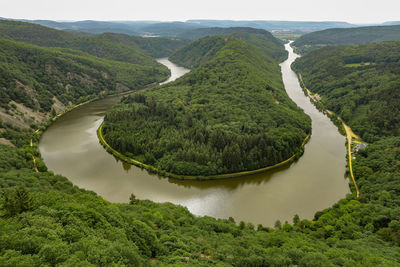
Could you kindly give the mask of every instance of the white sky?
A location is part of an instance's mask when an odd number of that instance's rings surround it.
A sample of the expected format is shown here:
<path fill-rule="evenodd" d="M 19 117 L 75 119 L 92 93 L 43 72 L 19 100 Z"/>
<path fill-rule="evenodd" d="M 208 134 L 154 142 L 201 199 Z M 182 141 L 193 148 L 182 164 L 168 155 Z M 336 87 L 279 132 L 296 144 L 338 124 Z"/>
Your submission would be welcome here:
<path fill-rule="evenodd" d="M 297 0 L 272 0 L 199 0 L 195 1 L 189 0 L 144 0 L 140 1 L 134 0 L 26 0 L 0 0 L 0 17 L 23 19 L 77 20 L 146 20 L 179 21 L 190 19 L 220 19 L 243 20 L 296 20 L 319 21 L 346 21 L 352 23 L 375 23 L 387 21 L 400 20 L 400 0 Z"/>

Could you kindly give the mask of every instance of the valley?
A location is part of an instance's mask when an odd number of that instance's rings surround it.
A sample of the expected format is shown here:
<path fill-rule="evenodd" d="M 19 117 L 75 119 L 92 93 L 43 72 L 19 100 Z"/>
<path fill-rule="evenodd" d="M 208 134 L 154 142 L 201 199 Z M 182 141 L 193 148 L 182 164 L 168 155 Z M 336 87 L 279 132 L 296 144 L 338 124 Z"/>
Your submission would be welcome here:
<path fill-rule="evenodd" d="M 346 163 L 345 159 L 346 149 L 343 137 L 329 119 L 316 109 L 302 92 L 295 75 L 290 68 L 291 62 L 297 57 L 288 45 L 289 59 L 281 65 L 285 87 L 290 97 L 312 118 L 313 124 L 312 137 L 305 147 L 305 153 L 297 162 L 265 173 L 220 181 L 181 181 L 159 177 L 135 166 L 131 166 L 115 159 L 99 144 L 96 131 L 106 113 L 121 97 L 113 97 L 91 103 L 70 112 L 58 120 L 44 133 L 39 145 L 42 156 L 49 169 L 66 176 L 76 185 L 94 191 L 111 202 L 126 202 L 132 192 L 140 199 L 148 199 L 158 202 L 170 202 L 185 206 L 194 214 L 225 218 L 233 217 L 237 221 L 243 220 L 273 226 L 277 219 L 290 221 L 293 215 L 297 213 L 303 218 L 312 218 L 315 212 L 331 205 L 349 193 L 348 180 L 344 177 Z M 183 74 L 182 68 L 168 62 L 173 78 Z M 78 168 L 80 162 L 86 163 Z M 165 64 L 166 60 L 159 60 Z"/>
<path fill-rule="evenodd" d="M 293 43 L 284 43 L 265 30 L 247 28 L 249 24 L 232 27 L 233 21 L 191 20 L 199 27 L 178 22 L 165 23 L 137 22 L 141 28 L 173 36 L 144 38 L 121 33 L 121 27 L 131 34 L 138 30 L 124 22 L 39 22 L 54 25 L 83 26 L 98 34 L 55 30 L 27 23 L 0 20 L 0 266 L 339 266 L 396 266 L 400 265 L 399 138 L 399 41 L 380 42 L 394 36 L 391 27 L 368 27 L 368 31 L 375 32 L 379 38 L 359 38 L 369 44 L 350 45 L 340 30 L 333 29 L 331 35 L 320 32 L 306 34 L 297 40 L 320 38 L 321 49 L 302 50 Z M 294 152 L 295 160 L 266 172 L 229 179 L 200 181 L 165 178 L 167 169 L 181 175 L 228 175 L 233 171 L 253 171 L 286 159 Z M 99 142 L 96 132 L 103 121 L 107 127 L 108 141 L 128 156 L 158 167 L 158 174 L 124 162 L 106 151 Z M 362 146 L 345 141 L 343 125 L 349 125 L 366 143 Z M 280 22 L 276 25 L 341 26 L 356 26 L 337 22 L 295 23 Z M 169 153 L 182 158 L 186 165 L 170 161 L 169 169 L 156 161 Z M 214 151 L 206 136 L 216 128 L 219 134 L 211 134 L 225 146 Z M 191 168 L 202 161 L 199 152 L 212 151 L 210 163 Z M 254 134 L 263 134 L 249 154 L 246 150 Z M 129 152 L 127 144 L 146 147 L 144 154 Z M 365 33 L 358 28 L 346 29 L 350 38 Z M 175 37 L 182 34 L 190 36 L 191 40 Z M 309 140 L 302 148 L 301 143 L 309 133 Z M 186 148 L 177 151 L 172 144 Z M 266 25 L 252 20 L 251 25 Z M 250 158 L 264 153 L 268 156 Z"/>

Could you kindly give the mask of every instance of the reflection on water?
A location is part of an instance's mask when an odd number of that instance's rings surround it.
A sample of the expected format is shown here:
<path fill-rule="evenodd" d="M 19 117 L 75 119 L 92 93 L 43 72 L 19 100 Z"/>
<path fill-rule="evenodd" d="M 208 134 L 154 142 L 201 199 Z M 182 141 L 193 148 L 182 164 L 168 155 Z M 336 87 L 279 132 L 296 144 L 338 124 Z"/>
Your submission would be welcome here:
<path fill-rule="evenodd" d="M 39 146 L 45 162 L 49 169 L 65 176 L 80 187 L 94 191 L 108 200 L 114 202 L 128 202 L 130 194 L 134 193 L 139 199 L 148 199 L 158 202 L 170 202 L 185 206 L 195 215 L 207 215 L 220 218 L 234 217 L 236 221 L 249 221 L 253 223 L 272 226 L 277 219 L 291 221 L 294 214 L 299 214 L 301 218 L 312 218 L 315 212 L 330 206 L 349 192 L 348 181 L 344 179 L 345 167 L 345 139 L 338 132 L 334 125 L 310 103 L 301 90 L 296 75 L 290 70 L 290 65 L 296 57 L 289 46 L 285 46 L 290 52 L 288 60 L 281 64 L 285 87 L 290 97 L 311 116 L 313 123 L 313 134 L 305 149 L 305 153 L 297 162 L 266 173 L 233 179 L 213 181 L 182 181 L 164 178 L 120 161 L 105 151 L 98 141 L 95 131 L 101 123 L 105 113 L 121 97 L 111 97 L 79 107 L 58 120 L 43 134 Z M 165 59 L 159 60 L 171 69 L 173 79 L 189 71 L 173 64 Z"/>

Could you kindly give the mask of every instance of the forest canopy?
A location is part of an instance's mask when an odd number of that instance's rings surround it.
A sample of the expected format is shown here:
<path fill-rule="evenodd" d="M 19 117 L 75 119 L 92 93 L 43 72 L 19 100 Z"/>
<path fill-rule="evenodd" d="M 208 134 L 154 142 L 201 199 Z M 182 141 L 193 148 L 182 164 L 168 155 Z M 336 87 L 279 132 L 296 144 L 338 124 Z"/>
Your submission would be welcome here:
<path fill-rule="evenodd" d="M 313 32 L 306 34 L 295 40 L 293 44 L 299 53 L 306 53 L 308 52 L 324 46 L 349 45 L 356 45 L 381 42 L 386 41 L 395 41 L 400 40 L 400 25 L 395 25 L 391 26 L 372 26 L 366 27 L 344 28 L 336 28 Z"/>
<path fill-rule="evenodd" d="M 66 106 L 70 103 L 76 103 L 89 97 L 95 97 L 102 93 L 106 93 L 138 89 L 148 84 L 164 80 L 170 74 L 167 68 L 152 64 L 148 65 L 142 65 L 124 62 L 119 62 L 96 57 L 80 51 L 61 48 L 47 48 L 0 38 L 0 107 L 8 108 L 10 100 L 21 103 L 27 107 L 44 112 L 49 112 L 54 102 L 54 96 Z"/>
<path fill-rule="evenodd" d="M 217 27 L 211 27 L 209 28 L 204 28 L 194 29 L 186 31 L 179 35 L 181 37 L 190 39 L 194 40 L 209 36 L 223 35 L 227 35 L 234 36 L 238 38 L 246 41 L 246 42 L 263 50 L 263 52 L 274 59 L 279 62 L 284 61 L 287 57 L 287 52 L 282 45 L 284 42 L 276 38 L 269 32 L 265 30 L 247 27 L 231 27 L 227 28 Z M 178 63 L 180 52 L 177 51 L 171 58 L 172 61 L 176 60 Z"/>
<path fill-rule="evenodd" d="M 354 46 L 327 47 L 313 51 L 299 59 L 292 65 L 295 70 L 302 74 L 304 83 L 309 90 L 322 96 L 321 104 L 339 115 L 364 139 L 368 142 L 373 142 L 383 136 L 400 134 L 400 41 Z"/>
<path fill-rule="evenodd" d="M 283 85 L 279 65 L 261 50 L 235 37 L 229 36 L 214 36 L 198 40 L 179 51 L 187 57 L 196 61 L 194 70 L 176 81 L 158 88 L 153 88 L 125 98 L 106 114 L 103 133 L 107 143 L 125 155 L 169 173 L 185 175 L 204 176 L 256 169 L 276 164 L 289 158 L 300 151 L 302 143 L 311 130 L 311 123 L 309 118 L 287 95 Z M 203 55 L 199 62 L 199 55 Z"/>
<path fill-rule="evenodd" d="M 167 57 L 179 48 L 187 44 L 190 41 L 178 38 L 161 38 L 157 37 L 151 38 L 146 38 L 115 33 L 106 33 L 97 35 L 83 34 L 79 35 L 46 27 L 40 25 L 23 22 L 14 21 L 0 20 L 0 38 L 6 38 L 45 47 L 58 47 L 69 48 L 82 51 L 95 56 L 113 60 L 128 62 L 136 64 L 155 65 L 159 65 L 152 57 Z"/>
<path fill-rule="evenodd" d="M 274 228 L 257 225 L 247 222 L 235 222 L 233 218 L 217 219 L 206 216 L 195 216 L 182 206 L 136 199 L 133 194 L 124 204 L 108 202 L 93 192 L 75 187 L 67 178 L 48 171 L 40 156 L 37 146 L 38 137 L 30 128 L 22 129 L 0 120 L 0 138 L 9 140 L 11 145 L 0 145 L 0 266 L 210 266 L 399 266 L 400 262 L 400 182 L 400 139 L 393 127 L 385 128 L 384 136 L 377 135 L 378 141 L 371 143 L 355 155 L 354 170 L 360 189 L 360 198 L 350 195 L 324 210 L 317 212 L 311 221 L 294 214 L 292 222 L 276 222 Z M 56 78 L 68 79 L 67 73 L 86 72 L 86 66 L 108 66 L 105 61 L 94 61 L 86 54 L 78 57 L 59 49 L 50 50 L 8 41 L 1 41 L 2 46 L 10 45 L 1 56 L 1 67 L 27 71 L 26 76 L 41 72 L 41 62 L 55 60 L 54 54 L 60 55 L 61 66 L 65 67 L 65 72 L 57 72 Z M 209 88 L 207 77 L 228 77 L 232 69 L 224 71 L 224 76 L 217 76 L 211 72 L 213 64 L 229 62 L 229 66 L 237 66 L 230 62 L 237 58 L 235 47 L 245 48 L 246 44 L 236 40 L 223 49 L 218 59 L 209 63 L 210 70 L 199 67 L 195 76 L 188 75 L 172 84 L 152 92 L 134 95 L 132 100 L 128 98 L 114 109 L 125 110 L 130 106 L 142 106 L 144 110 L 152 108 L 159 110 L 163 102 L 150 102 L 157 99 L 155 92 L 165 93 L 166 88 L 187 88 L 179 103 L 186 110 L 190 110 L 199 103 L 206 103 L 208 99 L 191 100 L 196 94 L 190 83 Z M 268 81 L 270 95 L 288 106 L 294 105 L 286 96 L 276 73 L 272 71 Z M 38 65 L 20 62 L 13 52 L 14 48 L 26 53 L 33 52 Z M 328 68 L 323 68 L 324 63 L 312 73 L 304 73 L 304 80 L 320 71 L 331 76 Z M 398 54 L 387 51 L 385 57 L 388 64 L 398 61 Z M 367 62 L 348 61 L 348 68 L 364 68 Z M 252 49 L 257 57 L 267 61 L 265 67 L 278 68 L 266 57 L 261 56 Z M 258 82 L 265 80 L 250 75 L 248 80 Z M 36 157 L 36 162 L 39 172 L 35 172 L 32 156 Z M 394 93 L 390 104 L 400 100 Z M 368 120 L 360 120 L 367 127 L 372 126 Z M 224 59 L 224 55 L 236 55 L 231 60 Z M 197 123 L 197 117 L 190 119 L 186 123 Z M 348 92 L 360 90 L 356 87 L 347 88 Z M 359 116 L 355 112 L 350 114 L 350 119 Z M 266 88 L 262 86 L 254 88 L 261 92 Z M 7 82 L 4 76 L 0 76 L 0 82 Z M 247 62 L 239 59 L 239 67 Z M 77 91 L 84 90 L 78 82 Z M 324 60 L 324 51 L 319 60 Z M 170 98 L 177 92 L 171 91 Z M 259 62 L 251 57 L 254 64 Z M 393 72 L 398 68 L 393 64 Z M 214 78 L 212 83 L 220 83 Z M 144 101 L 151 104 L 145 107 Z M 332 94 L 330 100 L 336 101 Z M 194 92 L 189 99 L 190 91 Z M 339 48 L 344 50 L 353 48 Z M 229 84 L 235 90 L 239 90 Z"/>

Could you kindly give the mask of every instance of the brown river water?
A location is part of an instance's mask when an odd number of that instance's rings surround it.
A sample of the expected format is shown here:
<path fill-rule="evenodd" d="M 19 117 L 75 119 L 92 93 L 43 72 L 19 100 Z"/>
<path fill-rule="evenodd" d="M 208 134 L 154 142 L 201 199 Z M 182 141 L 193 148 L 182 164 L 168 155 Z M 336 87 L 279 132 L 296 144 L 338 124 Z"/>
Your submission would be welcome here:
<path fill-rule="evenodd" d="M 301 219 L 312 219 L 316 211 L 329 207 L 350 192 L 347 178 L 345 178 L 346 156 L 345 139 L 327 117 L 316 109 L 302 91 L 296 75 L 290 68 L 291 63 L 298 57 L 289 45 L 285 45 L 290 57 L 281 64 L 283 79 L 287 93 L 312 119 L 312 137 L 305 147 L 305 153 L 297 162 L 266 173 L 219 181 L 179 181 L 158 176 L 136 167 L 123 163 L 105 151 L 97 139 L 96 131 L 106 113 L 121 97 L 111 97 L 81 106 L 63 116 L 51 125 L 43 134 L 39 144 L 40 151 L 49 170 L 65 176 L 77 186 L 93 191 L 111 202 L 128 202 L 130 194 L 134 193 L 139 199 L 147 199 L 157 202 L 170 202 L 187 207 L 193 214 L 224 218 L 233 217 L 237 222 L 244 221 L 272 227 L 277 219 L 291 222 L 294 215 L 298 214 Z M 171 69 L 172 75 L 169 80 L 173 80 L 189 71 L 164 59 L 158 61 Z"/>

